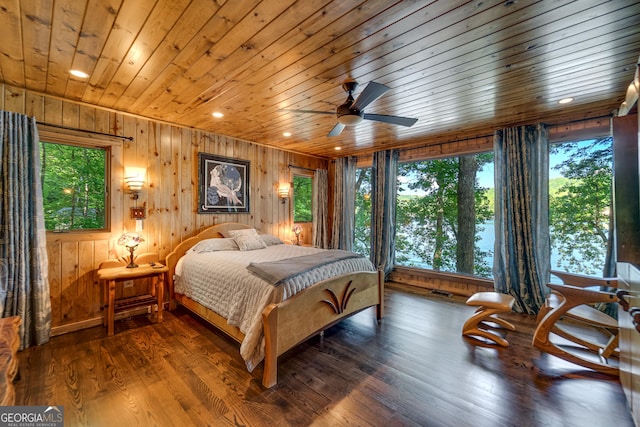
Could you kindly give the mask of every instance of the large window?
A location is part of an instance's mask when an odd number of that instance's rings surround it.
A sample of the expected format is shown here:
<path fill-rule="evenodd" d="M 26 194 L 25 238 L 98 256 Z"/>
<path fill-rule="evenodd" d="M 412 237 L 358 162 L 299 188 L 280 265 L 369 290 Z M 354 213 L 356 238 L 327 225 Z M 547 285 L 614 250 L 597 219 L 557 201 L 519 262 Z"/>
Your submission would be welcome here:
<path fill-rule="evenodd" d="M 41 177 L 43 190 L 45 221 L 45 229 L 59 232 L 74 230 L 104 230 L 106 226 L 106 186 L 108 149 L 104 148 L 87 147 L 56 143 L 41 142 Z"/>
<path fill-rule="evenodd" d="M 293 175 L 293 188 L 294 210 L 294 222 L 312 222 L 313 217 L 312 214 L 312 176 Z"/>
<path fill-rule="evenodd" d="M 404 163 L 398 165 L 398 180 L 396 232 L 396 264 L 430 269 L 438 271 L 462 273 L 491 278 L 492 258 L 494 237 L 493 230 L 493 153 L 480 154 Z"/>
<path fill-rule="evenodd" d="M 612 138 L 565 143 L 553 145 L 550 152 L 550 177 L 549 184 L 550 206 L 550 229 L 552 250 L 551 259 L 551 268 L 569 272 L 593 275 L 611 275 L 612 271 L 606 268 L 612 264 L 611 255 L 612 243 L 610 239 L 611 234 L 612 166 Z"/>

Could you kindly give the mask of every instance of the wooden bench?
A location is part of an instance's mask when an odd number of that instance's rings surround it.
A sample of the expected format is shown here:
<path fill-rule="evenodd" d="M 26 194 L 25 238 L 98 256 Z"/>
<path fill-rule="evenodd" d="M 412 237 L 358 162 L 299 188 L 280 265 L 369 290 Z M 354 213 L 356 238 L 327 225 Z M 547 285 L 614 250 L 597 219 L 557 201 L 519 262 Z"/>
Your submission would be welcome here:
<path fill-rule="evenodd" d="M 474 313 L 465 323 L 462 330 L 463 336 L 475 338 L 481 337 L 489 341 L 491 345 L 496 344 L 502 347 L 508 347 L 508 341 L 493 331 L 494 327 L 489 323 L 492 323 L 508 330 L 515 331 L 515 326 L 508 322 L 496 316 L 497 313 L 511 312 L 515 300 L 513 296 L 497 292 L 478 292 L 470 297 L 466 302 L 467 305 L 479 307 Z"/>

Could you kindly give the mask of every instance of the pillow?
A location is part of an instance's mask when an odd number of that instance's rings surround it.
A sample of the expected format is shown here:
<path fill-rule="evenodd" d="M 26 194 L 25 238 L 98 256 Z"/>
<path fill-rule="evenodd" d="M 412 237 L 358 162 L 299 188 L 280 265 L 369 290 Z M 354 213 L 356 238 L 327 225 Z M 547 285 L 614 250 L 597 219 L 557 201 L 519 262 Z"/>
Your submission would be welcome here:
<path fill-rule="evenodd" d="M 219 234 L 223 236 L 225 238 L 233 238 L 232 234 L 231 233 L 235 231 L 243 230 L 247 230 L 249 229 L 229 230 L 225 229 L 225 230 L 219 232 Z"/>
<path fill-rule="evenodd" d="M 239 249 L 234 239 L 230 238 L 212 238 L 210 239 L 206 239 L 199 242 L 190 249 L 189 252 L 193 252 L 200 253 L 217 251 L 232 250 L 237 250 Z"/>
<path fill-rule="evenodd" d="M 230 229 L 229 233 L 233 238 L 241 251 L 245 251 L 266 248 L 267 246 L 265 242 L 258 234 L 256 230 L 252 228 L 253 229 L 231 230 Z"/>
<path fill-rule="evenodd" d="M 279 244 L 283 244 L 282 240 L 279 238 L 275 236 L 268 234 L 260 234 L 260 236 L 267 246 L 270 246 Z"/>

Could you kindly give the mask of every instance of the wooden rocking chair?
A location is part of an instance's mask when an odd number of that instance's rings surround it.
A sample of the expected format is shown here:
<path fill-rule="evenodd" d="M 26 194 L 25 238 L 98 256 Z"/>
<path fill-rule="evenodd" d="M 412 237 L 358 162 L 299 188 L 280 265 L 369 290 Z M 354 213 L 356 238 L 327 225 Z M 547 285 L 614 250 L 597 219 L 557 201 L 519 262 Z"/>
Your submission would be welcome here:
<path fill-rule="evenodd" d="M 551 273 L 562 279 L 563 284 L 548 284 L 552 291 L 547 297 L 545 305 L 538 314 L 538 323 L 533 338 L 533 346 L 545 352 L 578 365 L 609 375 L 619 375 L 619 370 L 617 366 L 609 364 L 608 358 L 619 357 L 618 340 L 618 324 L 617 320 L 593 307 L 597 303 L 608 303 L 620 301 L 615 293 L 600 291 L 598 287 L 605 287 L 617 288 L 617 278 L 599 278 L 562 272 L 552 271 Z M 577 335 L 576 328 L 571 329 L 570 324 L 574 322 L 574 326 L 588 326 L 596 328 L 608 336 L 608 340 L 605 344 L 597 342 L 591 337 Z M 576 351 L 569 351 L 569 346 L 560 346 L 551 341 L 550 334 L 554 334 L 567 340 L 576 345 Z M 586 357 L 588 352 L 594 352 L 598 357 Z"/>

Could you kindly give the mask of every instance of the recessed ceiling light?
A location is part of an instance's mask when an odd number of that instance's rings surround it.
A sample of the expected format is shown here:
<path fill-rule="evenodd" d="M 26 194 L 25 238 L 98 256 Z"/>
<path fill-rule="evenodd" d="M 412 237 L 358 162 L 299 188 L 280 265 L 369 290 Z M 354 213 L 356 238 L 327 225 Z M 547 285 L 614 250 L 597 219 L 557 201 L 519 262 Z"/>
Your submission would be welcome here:
<path fill-rule="evenodd" d="M 341 149 L 342 148 L 338 146 L 338 147 L 333 148 L 337 151 L 340 151 Z"/>
<path fill-rule="evenodd" d="M 79 70 L 77 70 L 73 69 L 69 71 L 71 75 L 81 78 L 88 78 L 89 76 L 89 74 Z"/>
<path fill-rule="evenodd" d="M 565 104 L 570 103 L 575 99 L 571 97 L 568 97 L 566 98 L 561 99 L 557 102 L 560 104 Z"/>
<path fill-rule="evenodd" d="M 220 118 L 224 117 L 224 114 L 220 112 L 214 112 L 213 111 L 212 116 L 216 118 Z"/>
<path fill-rule="evenodd" d="M 283 135 L 285 137 L 290 137 L 292 134 L 289 132 L 284 132 Z"/>

